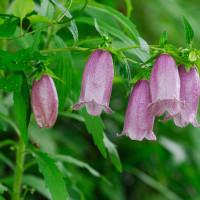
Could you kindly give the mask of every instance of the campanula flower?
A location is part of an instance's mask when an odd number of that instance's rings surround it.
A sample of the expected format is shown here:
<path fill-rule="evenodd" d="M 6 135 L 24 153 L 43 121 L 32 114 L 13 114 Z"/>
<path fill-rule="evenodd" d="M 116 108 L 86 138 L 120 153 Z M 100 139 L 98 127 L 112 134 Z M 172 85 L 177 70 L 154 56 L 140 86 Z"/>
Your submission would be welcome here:
<path fill-rule="evenodd" d="M 146 80 L 139 80 L 135 85 L 130 96 L 126 112 L 124 127 L 122 132 L 119 136 L 126 134 L 128 136 L 133 140 L 137 140 L 141 141 L 145 138 L 149 140 L 156 140 L 156 137 L 153 132 L 154 117 L 151 112 L 151 109 L 148 108 L 149 103 L 151 103 L 150 89 L 149 82 Z"/>
<path fill-rule="evenodd" d="M 177 126 L 184 127 L 188 125 L 188 123 L 190 123 L 194 125 L 195 127 L 199 127 L 196 117 L 197 112 L 199 103 L 200 90 L 200 86 L 199 73 L 195 65 L 194 68 L 190 68 L 190 70 L 191 71 L 187 72 L 183 64 L 179 68 L 179 73 L 181 86 L 180 91 L 180 99 L 185 102 L 184 106 L 181 111 L 181 114 L 174 118 L 174 121 Z"/>
<path fill-rule="evenodd" d="M 86 105 L 87 112 L 91 115 L 98 116 L 101 114 L 102 110 L 110 114 L 113 113 L 113 112 L 109 106 L 110 98 L 112 89 L 114 74 L 113 62 L 112 57 L 109 51 L 104 51 L 100 49 L 97 49 L 92 53 L 85 66 L 82 78 L 81 89 L 80 97 L 77 103 L 73 106 L 72 105 L 72 109 L 77 110 L 81 109 L 82 107 Z"/>
<path fill-rule="evenodd" d="M 184 104 L 184 103 L 180 101 L 180 79 L 177 66 L 175 61 L 174 60 L 170 55 L 166 54 L 161 54 L 156 60 L 153 66 L 150 79 L 150 88 L 151 92 L 152 102 L 149 106 L 152 110 L 152 114 L 156 116 L 162 116 L 166 111 L 166 115 L 164 120 L 161 121 L 166 121 L 180 114 L 181 110 L 181 106 L 185 105 Z"/>
<path fill-rule="evenodd" d="M 34 115 L 37 123 L 40 128 L 42 129 L 45 127 L 49 128 L 54 126 L 55 123 L 57 118 L 58 112 L 58 97 L 55 85 L 52 78 L 49 76 L 44 74 L 38 82 L 34 80 L 31 93 L 31 104 Z"/>

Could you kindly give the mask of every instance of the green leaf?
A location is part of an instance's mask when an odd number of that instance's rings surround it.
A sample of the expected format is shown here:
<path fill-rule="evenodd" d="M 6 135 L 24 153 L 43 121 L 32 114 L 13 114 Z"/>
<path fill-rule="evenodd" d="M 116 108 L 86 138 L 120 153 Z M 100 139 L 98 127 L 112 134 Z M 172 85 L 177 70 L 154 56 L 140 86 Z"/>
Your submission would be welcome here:
<path fill-rule="evenodd" d="M 5 104 L 1 103 L 0 106 L 0 113 L 5 114 L 3 115 L 8 116 L 9 115 L 8 108 Z M 8 124 L 5 120 L 0 119 L 0 130 L 5 131 L 7 130 Z"/>
<path fill-rule="evenodd" d="M 97 146 L 99 150 L 104 157 L 105 159 L 107 156 L 107 154 L 105 146 L 103 140 L 103 132 L 104 126 L 102 121 L 100 117 L 98 116 L 93 116 L 88 114 L 85 107 L 81 110 L 83 116 L 85 120 L 85 124 L 88 131 L 92 135 L 94 142 Z"/>
<path fill-rule="evenodd" d="M 100 177 L 101 175 L 100 173 L 91 167 L 91 166 L 84 162 L 76 159 L 70 156 L 64 155 L 53 155 L 55 154 L 49 156 L 56 161 L 66 162 L 77 166 L 83 168 L 87 169 L 93 176 Z"/>
<path fill-rule="evenodd" d="M 26 80 L 26 77 L 24 73 L 22 73 L 22 78 L 23 76 L 24 81 L 22 85 L 20 93 L 16 92 L 15 92 L 13 97 L 14 101 L 14 110 L 15 116 L 19 126 L 20 132 L 22 134 L 22 138 L 25 144 L 28 144 L 28 126 L 30 119 L 30 112 L 31 114 L 30 107 L 30 96 L 29 91 L 28 84 Z"/>
<path fill-rule="evenodd" d="M 49 200 L 51 199 L 51 195 L 49 191 L 45 186 L 45 183 L 43 179 L 32 175 L 26 174 L 27 175 L 23 175 L 22 180 L 23 184 L 25 184 L 29 186 L 30 187 L 34 188 L 37 192 L 41 194 Z"/>
<path fill-rule="evenodd" d="M 3 162 L 8 166 L 14 171 L 15 167 L 14 163 L 10 160 L 7 156 L 0 152 L 0 158 L 1 162 Z"/>
<path fill-rule="evenodd" d="M 13 14 L 17 17 L 18 17 L 22 20 L 27 14 L 31 13 L 34 9 L 34 5 L 33 0 L 15 0 L 15 1 L 12 5 L 11 9 Z"/>
<path fill-rule="evenodd" d="M 113 26 L 111 26 L 104 21 L 102 21 L 98 20 L 98 26 L 99 26 L 101 30 L 105 30 L 107 32 L 111 35 L 122 41 L 125 45 L 130 46 L 134 46 L 139 44 L 140 46 L 140 42 L 138 41 L 136 42 L 131 39 L 123 33 L 120 29 L 116 28 Z M 143 61 L 149 58 L 149 56 L 147 56 L 147 53 L 140 49 L 132 49 L 128 51 L 135 57 L 139 59 L 139 60 Z M 91 18 L 81 17 L 77 19 L 76 18 L 76 22 L 86 23 L 92 26 L 94 26 L 94 19 Z"/>
<path fill-rule="evenodd" d="M 64 179 L 63 180 L 64 176 L 63 175 L 56 165 L 54 160 L 53 160 L 45 153 L 37 151 L 34 150 L 33 152 L 36 158 L 36 160 L 38 164 L 40 172 L 43 174 L 46 186 L 49 189 L 53 200 L 65 200 L 68 196 L 68 195 L 65 184 Z"/>
<path fill-rule="evenodd" d="M 40 15 L 33 15 L 27 18 L 30 20 L 31 24 L 42 23 L 54 23 L 54 20 L 51 19 Z"/>
<path fill-rule="evenodd" d="M 0 25 L 4 23 L 5 20 L 1 18 L 0 19 Z"/>
<path fill-rule="evenodd" d="M 41 2 L 41 6 L 38 14 L 45 17 L 52 19 L 53 19 L 54 7 L 52 3 L 48 0 L 44 0 Z M 39 38 L 41 31 L 42 31 L 46 30 L 44 29 L 40 31 L 36 31 L 36 33 L 34 35 L 34 42 L 32 48 L 32 52 L 36 51 L 40 42 L 40 38 Z M 41 24 L 36 24 L 34 29 L 38 29 L 45 25 L 45 23 L 39 23 Z"/>
<path fill-rule="evenodd" d="M 11 55 L 13 61 L 8 64 L 8 68 L 11 70 L 19 71 L 24 70 L 31 67 L 34 60 L 35 61 L 40 61 L 47 60 L 48 58 L 48 57 L 43 55 L 38 51 L 32 52 L 31 48 L 26 48 L 28 49 L 23 49 L 18 51 Z"/>
<path fill-rule="evenodd" d="M 6 51 L 0 50 L 0 69 L 4 69 L 8 67 L 11 62 L 11 55 Z"/>
<path fill-rule="evenodd" d="M 125 58 L 123 58 L 123 62 L 120 63 L 120 73 L 121 75 L 124 79 L 125 80 L 129 82 L 130 80 L 131 82 L 131 75 L 130 68 L 128 62 Z"/>
<path fill-rule="evenodd" d="M 64 82 L 59 81 L 59 80 L 55 82 L 58 94 L 59 100 L 59 108 L 62 109 L 64 108 L 67 96 L 71 95 L 70 94 L 71 86 L 71 76 L 72 64 L 72 60 L 71 53 L 68 51 L 64 51 L 66 52 L 57 52 L 56 55 L 56 68 L 55 75 L 60 78 Z M 54 46 L 57 48 L 65 48 L 67 47 L 65 43 L 60 37 L 56 36 L 54 40 Z"/>
<path fill-rule="evenodd" d="M 122 167 L 121 162 L 119 157 L 118 152 L 115 145 L 109 140 L 105 133 L 104 134 L 104 140 L 103 140 L 106 147 L 108 151 L 108 153 L 110 157 L 112 162 L 116 169 L 120 172 L 122 172 Z"/>
<path fill-rule="evenodd" d="M 164 31 L 160 38 L 159 45 L 160 43 L 160 47 L 164 48 L 167 43 L 167 36 L 166 31 Z"/>
<path fill-rule="evenodd" d="M 162 195 L 166 197 L 166 199 L 173 200 L 184 200 L 172 191 L 167 188 L 167 187 L 163 185 L 159 182 L 154 179 L 147 174 L 146 174 L 140 170 L 136 168 L 130 167 L 127 168 L 131 169 L 130 172 L 140 179 L 142 181 L 152 188 L 153 188 L 157 191 L 161 193 Z"/>
<path fill-rule="evenodd" d="M 78 30 L 76 24 L 74 20 L 71 20 L 70 25 L 69 27 L 68 27 L 71 32 L 73 36 L 75 44 L 78 40 Z M 65 16 L 70 19 L 72 18 L 72 16 L 68 10 L 66 13 L 66 8 L 61 4 L 60 4 L 58 0 L 52 0 L 52 2 L 63 12 L 61 13 L 65 13 Z"/>
<path fill-rule="evenodd" d="M 18 19 L 14 18 L 7 18 L 9 19 L 4 19 L 6 20 L 2 23 L 0 23 L 0 37 L 8 37 L 14 35 L 14 34 L 16 30 Z"/>
<path fill-rule="evenodd" d="M 8 191 L 8 188 L 0 183 L 0 195 L 1 195 L 6 191 Z"/>
<path fill-rule="evenodd" d="M 185 17 L 184 15 L 183 18 L 183 19 L 185 27 L 185 32 L 186 40 L 186 44 L 189 49 L 190 45 L 190 44 L 194 36 L 194 32 L 192 28 L 192 27 L 188 21 Z"/>
<path fill-rule="evenodd" d="M 94 19 L 95 28 L 102 37 L 108 36 L 107 35 L 107 34 L 105 30 L 101 27 L 99 26 L 96 19 Z"/>
<path fill-rule="evenodd" d="M 23 81 L 22 76 L 18 73 L 13 73 L 7 78 L 0 77 L 0 89 L 2 89 L 7 92 L 19 92 L 21 90 L 21 86 Z"/>

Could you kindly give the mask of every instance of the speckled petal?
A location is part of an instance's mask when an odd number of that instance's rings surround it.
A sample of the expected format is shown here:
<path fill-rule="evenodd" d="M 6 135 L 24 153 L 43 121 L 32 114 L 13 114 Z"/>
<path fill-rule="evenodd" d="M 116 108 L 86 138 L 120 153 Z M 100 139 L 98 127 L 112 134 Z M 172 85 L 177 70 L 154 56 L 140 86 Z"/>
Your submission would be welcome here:
<path fill-rule="evenodd" d="M 183 65 L 182 64 L 179 68 L 180 81 L 181 85 L 180 96 L 181 101 L 184 101 L 185 103 L 184 107 L 182 108 L 181 113 L 180 115 L 174 118 L 174 121 L 177 126 L 184 127 L 188 125 L 190 123 L 194 125 L 192 126 L 199 127 L 196 117 L 197 112 L 199 103 L 200 90 L 200 86 L 199 73 L 195 65 L 193 69 L 192 67 L 188 73 Z"/>
<path fill-rule="evenodd" d="M 44 128 L 45 127 L 49 128 L 53 127 L 56 121 L 58 112 L 58 98 L 57 93 L 54 82 L 53 81 L 51 77 L 47 75 L 43 75 L 41 79 L 38 81 L 34 81 L 32 88 L 31 95 L 31 104 L 32 108 L 36 121 L 40 128 Z"/>
<path fill-rule="evenodd" d="M 96 49 L 92 54 L 88 60 L 83 73 L 81 86 L 81 92 L 80 97 L 78 103 L 71 107 L 72 109 L 76 110 L 82 108 L 85 104 L 89 114 L 97 116 L 101 114 L 102 110 L 104 110 L 108 113 L 113 113 L 113 112 L 109 107 L 110 98 L 111 94 L 114 75 L 113 61 L 110 52 L 101 50 L 102 49 Z"/>
<path fill-rule="evenodd" d="M 150 92 L 149 82 L 145 80 L 139 80 L 135 85 L 131 94 L 127 108 L 125 119 L 124 128 L 122 132 L 119 136 L 125 134 L 131 138 L 133 140 L 137 140 L 141 141 L 145 138 L 149 140 L 156 140 L 156 137 L 152 131 L 154 122 L 154 117 L 151 112 L 152 111 L 148 108 L 148 104 L 151 103 L 151 99 Z"/>
<path fill-rule="evenodd" d="M 155 62 L 151 73 L 150 84 L 152 103 L 148 105 L 150 106 L 148 107 L 152 109 L 152 114 L 156 116 L 162 116 L 166 111 L 166 116 L 164 120 L 160 120 L 162 121 L 166 121 L 180 114 L 181 110 L 181 108 L 184 104 L 184 103 L 180 101 L 180 80 L 177 66 L 174 60 L 170 55 L 166 54 L 162 54 L 157 58 Z"/>

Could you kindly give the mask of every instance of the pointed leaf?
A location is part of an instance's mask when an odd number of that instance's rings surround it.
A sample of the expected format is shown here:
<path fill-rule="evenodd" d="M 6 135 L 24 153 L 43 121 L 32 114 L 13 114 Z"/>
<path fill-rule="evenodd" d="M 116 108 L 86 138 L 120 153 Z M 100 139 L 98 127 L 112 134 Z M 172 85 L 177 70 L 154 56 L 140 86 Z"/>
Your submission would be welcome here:
<path fill-rule="evenodd" d="M 194 36 L 194 32 L 192 28 L 192 27 L 188 21 L 185 17 L 184 15 L 183 18 L 184 24 L 185 26 L 185 30 L 186 42 L 188 49 L 190 45 L 190 43 L 192 40 Z"/>
<path fill-rule="evenodd" d="M 164 31 L 160 38 L 160 43 L 159 41 L 160 47 L 164 48 L 164 47 L 167 43 L 167 38 L 166 31 Z"/>
<path fill-rule="evenodd" d="M 29 17 L 28 18 L 32 24 L 41 23 L 54 23 L 54 20 L 51 19 L 43 16 L 41 15 L 33 15 Z"/>
<path fill-rule="evenodd" d="M 64 180 L 64 176 L 56 165 L 54 160 L 53 160 L 45 153 L 37 151 L 34 150 L 33 152 L 36 158 L 36 160 L 38 164 L 40 172 L 43 174 L 45 180 L 46 186 L 49 189 L 53 200 L 66 200 L 66 199 L 68 196 Z"/>
<path fill-rule="evenodd" d="M 62 82 L 58 80 L 55 82 L 58 94 L 59 100 L 59 108 L 62 109 L 64 108 L 67 96 L 71 95 L 70 94 L 71 86 L 71 76 L 72 64 L 72 60 L 71 53 L 68 51 L 64 51 L 66 52 L 57 52 L 56 55 L 56 68 L 55 75 L 60 78 L 63 82 Z M 56 36 L 54 40 L 54 46 L 57 48 L 65 48 L 67 47 L 65 43 L 60 37 Z"/>
<path fill-rule="evenodd" d="M 22 78 L 23 76 L 24 81 L 22 85 L 20 93 L 16 92 L 14 94 L 14 98 L 13 96 L 14 102 L 14 110 L 15 116 L 19 126 L 20 132 L 21 132 L 24 143 L 27 144 L 28 142 L 28 126 L 30 118 L 30 97 L 28 85 L 26 79 L 26 77 L 24 73 L 22 73 Z"/>
<path fill-rule="evenodd" d="M 97 146 L 99 150 L 104 157 L 105 159 L 107 156 L 107 154 L 105 146 L 103 142 L 103 132 L 104 126 L 102 121 L 100 117 L 98 116 L 92 116 L 87 113 L 86 108 L 83 108 L 81 111 L 83 116 L 85 120 L 85 124 L 88 131 L 92 135 L 94 142 Z"/>
<path fill-rule="evenodd" d="M 106 135 L 105 133 L 104 135 L 104 140 L 103 140 L 106 147 L 108 151 L 108 153 L 115 168 L 120 172 L 122 172 L 122 167 L 118 152 L 117 151 L 116 146 L 110 141 Z"/>

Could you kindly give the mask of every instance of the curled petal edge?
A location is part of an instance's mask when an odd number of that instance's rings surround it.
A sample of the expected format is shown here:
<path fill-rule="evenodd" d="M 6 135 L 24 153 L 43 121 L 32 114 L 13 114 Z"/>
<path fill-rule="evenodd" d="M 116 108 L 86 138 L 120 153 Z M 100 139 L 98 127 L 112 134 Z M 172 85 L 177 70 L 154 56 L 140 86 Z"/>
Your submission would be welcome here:
<path fill-rule="evenodd" d="M 88 102 L 83 101 L 79 101 L 79 102 L 72 106 L 70 107 L 74 110 L 78 110 L 85 106 L 86 105 L 87 112 L 91 115 L 96 116 L 102 115 L 101 114 L 101 113 L 103 109 L 106 113 L 110 114 L 114 113 L 110 107 L 106 105 L 103 105 L 99 104 L 93 100 Z"/>
<path fill-rule="evenodd" d="M 146 135 L 144 137 L 144 135 L 141 137 L 136 136 L 136 134 L 129 134 L 129 131 L 124 131 L 120 134 L 117 134 L 118 137 L 125 135 L 129 137 L 130 137 L 131 140 L 135 140 L 142 141 L 144 138 L 148 140 L 154 141 L 158 140 L 157 139 L 155 135 L 152 131 L 148 131 Z M 136 137 L 131 137 L 134 135 Z"/>
<path fill-rule="evenodd" d="M 148 108 L 152 109 L 152 115 L 157 116 L 162 116 L 165 112 L 166 110 L 166 115 L 164 119 L 163 120 L 159 120 L 160 122 L 164 122 L 169 120 L 174 117 L 178 116 L 181 112 L 181 108 L 184 106 L 184 102 L 176 99 L 167 99 L 163 100 L 159 100 L 153 103 L 150 103 L 148 106 Z"/>
<path fill-rule="evenodd" d="M 180 127 L 186 127 L 190 122 L 194 127 L 198 127 L 196 128 L 200 127 L 200 125 L 199 125 L 197 120 L 196 117 L 197 116 L 192 116 L 189 120 L 189 121 L 184 120 L 182 116 L 180 115 L 179 115 L 175 117 L 174 120 L 175 124 Z"/>

